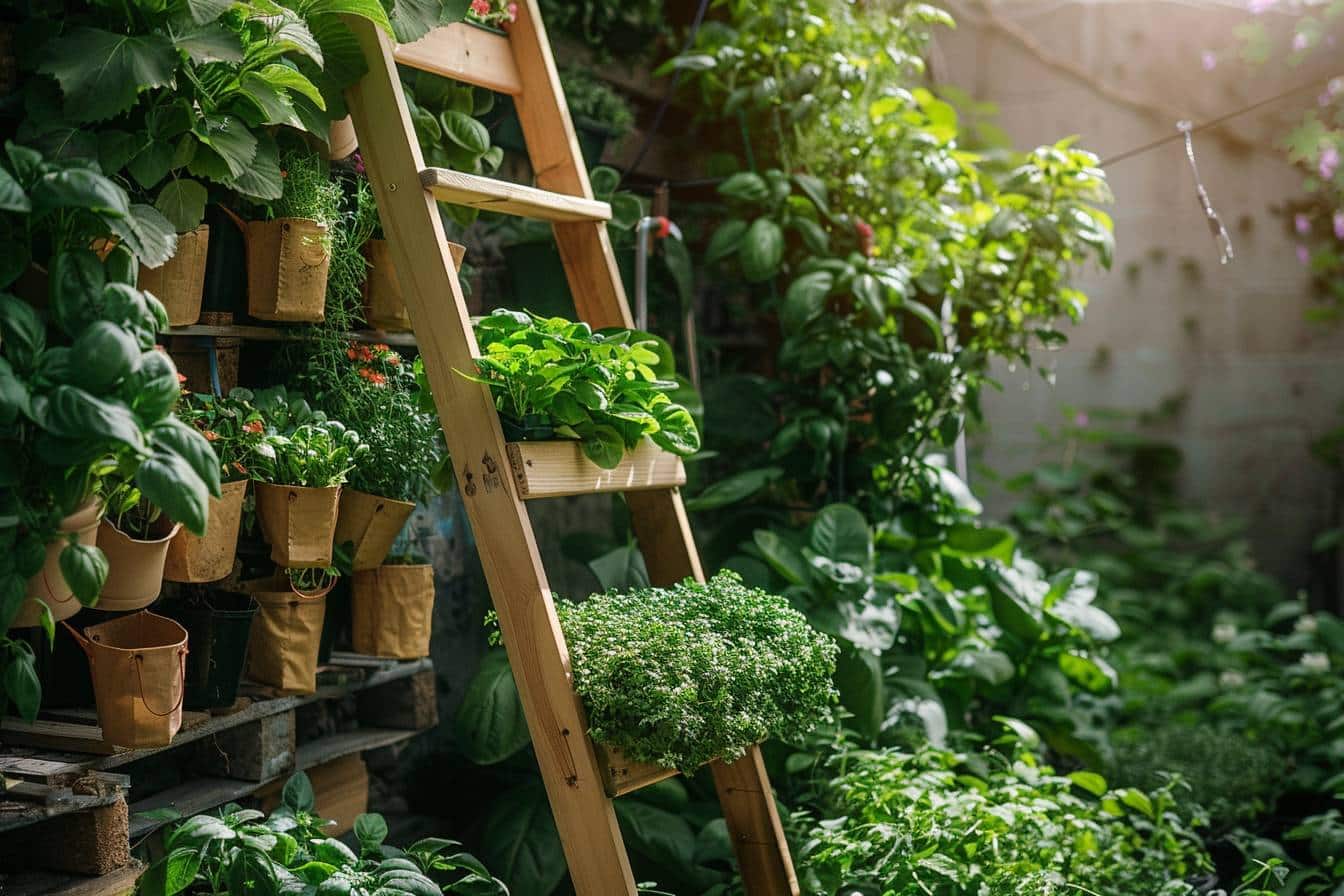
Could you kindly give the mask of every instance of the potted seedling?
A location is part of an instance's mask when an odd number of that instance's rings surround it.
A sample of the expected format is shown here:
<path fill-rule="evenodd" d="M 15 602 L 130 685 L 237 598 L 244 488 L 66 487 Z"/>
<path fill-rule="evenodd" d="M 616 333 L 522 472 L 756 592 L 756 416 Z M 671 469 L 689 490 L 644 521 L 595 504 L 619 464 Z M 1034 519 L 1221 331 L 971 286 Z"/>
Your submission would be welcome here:
<path fill-rule="evenodd" d="M 221 496 L 209 500 L 207 527 L 203 536 L 180 530 L 169 544 L 164 573 L 165 580 L 182 583 L 201 583 L 217 581 L 228 576 L 233 568 L 249 477 L 247 462 L 266 438 L 265 427 L 261 414 L 250 403 L 251 392 L 239 389 L 224 397 L 207 394 L 186 393 L 179 402 L 176 412 L 178 418 L 195 428 L 210 444 L 220 469 Z"/>
<path fill-rule="evenodd" d="M 271 558 L 277 565 L 287 568 L 324 568 L 331 565 L 333 542 L 341 488 L 363 448 L 357 434 L 337 421 L 324 419 L 300 425 L 287 434 L 271 436 L 266 446 L 270 449 L 253 467 L 256 483 L 256 508 L 263 536 L 271 546 Z"/>
<path fill-rule="evenodd" d="M 169 544 L 183 526 L 163 514 L 162 510 L 147 499 L 133 478 L 114 468 L 101 478 L 99 486 L 106 509 L 97 533 L 97 545 L 107 558 L 108 573 L 98 605 L 100 610 L 120 612 L 142 609 L 157 599 L 161 590 Z"/>
<path fill-rule="evenodd" d="M 325 314 L 327 283 L 332 247 L 331 232 L 341 216 L 341 186 L 330 177 L 327 159 L 311 151 L 294 151 L 283 156 L 284 192 L 270 207 L 264 219 L 245 222 L 248 281 L 248 313 L 263 320 L 294 322 L 322 322 Z"/>
<path fill-rule="evenodd" d="M 477 360 L 477 375 L 462 374 L 491 388 L 506 437 L 511 440 L 577 439 L 591 462 L 608 470 L 618 465 L 627 450 L 635 448 L 646 436 L 664 450 L 686 457 L 700 449 L 700 434 L 689 410 L 669 397 L 679 389 L 670 347 L 658 337 L 639 331 L 618 329 L 595 332 L 587 325 L 558 318 L 543 318 L 524 312 L 498 310 L 476 323 L 477 342 L 486 349 Z"/>
<path fill-rule="evenodd" d="M 433 567 L 415 547 L 408 531 L 402 531 L 396 547 L 381 566 L 370 570 L 356 571 L 352 577 L 352 641 L 356 652 L 382 657 L 410 659 L 428 656 L 435 592 Z"/>

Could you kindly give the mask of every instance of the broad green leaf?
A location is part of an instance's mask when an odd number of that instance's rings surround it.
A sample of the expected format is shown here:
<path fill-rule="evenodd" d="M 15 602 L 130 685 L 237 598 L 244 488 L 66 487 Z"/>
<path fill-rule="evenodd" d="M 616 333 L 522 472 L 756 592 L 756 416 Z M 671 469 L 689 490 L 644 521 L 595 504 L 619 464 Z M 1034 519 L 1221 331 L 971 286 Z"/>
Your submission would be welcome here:
<path fill-rule="evenodd" d="M 187 847 L 180 847 L 173 850 L 148 868 L 137 883 L 137 891 L 145 896 L 171 896 L 184 890 L 193 882 L 200 867 L 203 856 L 200 850 Z"/>
<path fill-rule="evenodd" d="M 679 814 L 645 803 L 636 798 L 616 801 L 617 817 L 632 849 L 654 861 L 672 867 L 682 868 L 691 865 L 695 851 L 696 837 L 689 823 Z"/>
<path fill-rule="evenodd" d="M 1030 646 L 1041 638 L 1042 628 L 1039 622 L 1031 612 L 1015 594 L 1010 593 L 1009 586 L 997 581 L 992 581 L 989 589 L 992 610 L 995 618 L 1002 628 Z"/>
<path fill-rule="evenodd" d="M 46 427 L 56 436 L 72 439 L 94 439 L 121 443 L 136 451 L 144 450 L 144 443 L 140 428 L 130 410 L 123 403 L 100 399 L 72 386 L 60 385 L 51 390 Z"/>
<path fill-rule="evenodd" d="M 257 77 L 263 80 L 274 89 L 294 92 L 306 98 L 322 110 L 326 109 L 325 100 L 317 86 L 307 77 L 295 69 L 278 63 L 272 63 L 263 67 L 255 73 Z"/>
<path fill-rule="evenodd" d="M 173 36 L 173 43 L 178 50 L 186 53 L 192 61 L 202 65 L 214 62 L 241 64 L 244 58 L 243 48 L 238 34 L 222 24 L 211 22 L 198 25 Z"/>
<path fill-rule="evenodd" d="M 872 539 L 867 520 L 860 511 L 848 504 L 831 504 L 820 510 L 809 527 L 809 543 L 813 550 L 824 557 L 866 568 L 871 565 L 872 551 Z"/>
<path fill-rule="evenodd" d="M 582 449 L 585 455 L 598 466 L 607 469 L 613 469 L 619 464 L 625 453 L 625 442 L 620 433 L 612 426 L 600 424 L 586 427 L 583 434 Z"/>
<path fill-rule="evenodd" d="M 726 198 L 748 203 L 759 203 L 769 199 L 770 191 L 765 179 L 753 172 L 740 172 L 731 176 L 718 187 L 718 193 Z"/>
<path fill-rule="evenodd" d="M 314 793 L 310 779 L 304 772 L 300 771 L 290 777 L 282 789 L 282 795 L 281 804 L 292 812 L 311 812 L 314 807 Z"/>
<path fill-rule="evenodd" d="M 178 233 L 185 233 L 195 229 L 203 220 L 208 194 L 204 186 L 195 181 L 183 177 L 171 181 L 160 190 L 155 202 L 156 209 L 164 215 Z"/>
<path fill-rule="evenodd" d="M 1060 654 L 1058 661 L 1060 668 L 1069 679 L 1092 693 L 1105 693 L 1117 685 L 1118 678 L 1114 670 L 1106 663 L 1098 657 L 1087 655 L 1077 650 Z"/>
<path fill-rule="evenodd" d="M 650 581 L 644 558 L 636 543 L 632 542 L 616 548 L 590 560 L 587 564 L 597 579 L 602 590 L 628 590 L 650 586 Z"/>
<path fill-rule="evenodd" d="M 236 177 L 246 171 L 256 154 L 258 140 L 242 120 L 232 115 L 207 114 L 201 116 L 193 127 L 193 131 L 200 140 L 214 152 L 227 167 L 230 175 Z"/>
<path fill-rule="evenodd" d="M 705 264 L 709 265 L 732 255 L 738 251 L 749 226 L 745 220 L 732 219 L 725 222 L 716 229 L 711 237 L 705 253 Z"/>
<path fill-rule="evenodd" d="M 827 298 L 834 284 L 834 275 L 827 271 L 815 271 L 799 277 L 791 283 L 786 293 L 784 303 L 780 312 L 780 321 L 787 332 L 796 332 L 821 315 L 825 309 Z"/>
<path fill-rule="evenodd" d="M 1095 796 L 1100 797 L 1107 791 L 1108 787 L 1105 777 L 1093 772 L 1080 770 L 1068 774 L 1068 778 L 1079 787 Z"/>
<path fill-rule="evenodd" d="M 4 660 L 5 664 L 3 678 L 4 691 L 21 717 L 30 723 L 36 719 L 41 700 L 41 685 L 37 674 L 35 656 L 26 643 L 20 647 L 16 645 L 10 647 Z"/>
<path fill-rule="evenodd" d="M 659 405 L 654 412 L 658 422 L 659 429 L 650 436 L 657 445 L 667 451 L 683 456 L 690 456 L 698 452 L 701 447 L 700 435 L 691 413 L 683 406 L 670 402 Z"/>
<path fill-rule="evenodd" d="M 809 567 L 802 553 L 793 545 L 787 542 L 776 533 L 769 530 L 756 530 L 753 535 L 754 544 L 772 568 L 789 583 L 795 585 L 805 585 L 810 577 Z"/>
<path fill-rule="evenodd" d="M 125 377 L 131 373 L 142 355 L 135 338 L 119 325 L 101 319 L 84 328 L 75 339 L 71 347 L 72 356 L 79 361 L 73 366 L 74 384 L 95 395 L 102 395 L 110 391 Z"/>
<path fill-rule="evenodd" d="M 140 464 L 135 476 L 135 482 L 150 503 L 162 509 L 167 516 L 198 536 L 204 535 L 207 523 L 209 490 L 206 484 L 187 461 L 178 454 L 157 450 Z"/>
<path fill-rule="evenodd" d="M 210 444 L 198 430 L 175 416 L 168 416 L 152 426 L 149 433 L 151 447 L 156 450 L 166 450 L 181 456 L 192 468 L 206 485 L 211 495 L 220 497 L 219 462 Z"/>
<path fill-rule="evenodd" d="M 131 206 L 129 214 L 125 217 L 113 218 L 108 222 L 111 230 L 147 266 L 159 266 L 171 258 L 176 249 L 176 232 L 171 223 L 156 209 L 146 204 L 137 203 Z"/>
<path fill-rule="evenodd" d="M 530 738 L 520 700 L 505 651 L 493 650 L 486 654 L 477 673 L 468 686 L 456 719 L 457 742 L 468 758 L 479 764 L 492 764 L 508 758 L 527 746 Z"/>
<path fill-rule="evenodd" d="M 93 606 L 100 594 L 108 573 L 108 562 L 102 551 L 95 546 L 73 543 L 64 547 L 59 555 L 58 562 L 64 580 L 75 596 L 85 606 Z"/>
<path fill-rule="evenodd" d="M 175 71 L 178 57 L 171 41 L 161 34 L 124 35 L 80 26 L 45 46 L 39 71 L 53 75 L 59 83 L 65 98 L 65 114 L 78 123 L 106 120 L 127 111 L 135 102 L 141 91 L 169 85 Z"/>
<path fill-rule="evenodd" d="M 370 852 L 376 851 L 385 840 L 388 834 L 388 826 L 382 815 L 375 813 L 365 813 L 358 816 L 355 820 L 353 828 L 355 836 L 364 850 Z"/>
<path fill-rule="evenodd" d="M 115 218 L 124 217 L 129 214 L 130 208 L 125 192 L 107 177 L 87 169 L 73 168 L 47 173 L 32 187 L 31 196 L 34 215 L 41 215 L 54 210 L 63 208 L 86 209 L 107 217 Z"/>
<path fill-rule="evenodd" d="M 8 294 L 0 293 L 0 342 L 11 361 L 21 370 L 29 370 L 36 364 L 46 344 L 43 322 L 32 306 Z"/>
<path fill-rule="evenodd" d="M 953 663 L 953 667 L 962 669 L 993 686 L 1006 683 L 1014 677 L 1016 669 L 1010 657 L 1001 651 L 989 649 L 983 650 L 974 649 L 960 651 Z"/>
<path fill-rule="evenodd" d="M 781 467 L 765 467 L 745 471 L 715 482 L 702 492 L 686 501 L 686 509 L 694 511 L 703 511 L 712 510 L 738 503 L 754 495 L 770 483 L 779 479 L 784 474 Z"/>
<path fill-rule="evenodd" d="M 777 274 L 783 257 L 784 243 L 783 234 L 778 224 L 769 218 L 761 217 L 752 222 L 742 240 L 738 254 L 745 278 L 750 282 L 756 283 L 767 281 Z"/>
<path fill-rule="evenodd" d="M 962 522 L 955 524 L 948 529 L 945 544 L 947 550 L 956 555 L 967 557 L 993 557 L 1006 563 L 1011 561 L 1016 539 L 1011 531 L 1003 527 L 981 526 L 972 523 Z"/>
<path fill-rule="evenodd" d="M 483 124 L 465 113 L 450 109 L 443 112 L 439 118 L 444 138 L 475 156 L 483 155 L 490 147 L 489 133 Z"/>
<path fill-rule="evenodd" d="M 481 840 L 483 845 L 481 856 L 488 867 L 509 886 L 511 892 L 518 894 L 550 894 L 565 876 L 566 866 L 562 847 L 544 791 L 538 785 L 523 785 L 494 800 L 486 820 Z"/>
<path fill-rule="evenodd" d="M 31 203 L 21 186 L 8 171 L 0 166 L 0 210 L 25 213 L 31 210 Z"/>

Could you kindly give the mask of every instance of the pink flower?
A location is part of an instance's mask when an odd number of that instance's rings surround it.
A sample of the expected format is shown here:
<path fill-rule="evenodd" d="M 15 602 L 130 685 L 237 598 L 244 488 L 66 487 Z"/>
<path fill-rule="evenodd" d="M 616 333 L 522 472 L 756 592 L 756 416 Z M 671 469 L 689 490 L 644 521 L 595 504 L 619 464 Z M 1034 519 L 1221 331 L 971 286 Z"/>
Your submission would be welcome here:
<path fill-rule="evenodd" d="M 512 2 L 507 5 L 507 13 L 508 21 L 512 22 L 516 21 L 518 8 L 517 3 Z"/>
<path fill-rule="evenodd" d="M 471 5 L 471 10 L 478 16 L 485 17 L 491 12 L 490 3 L 486 0 L 472 0 Z"/>
<path fill-rule="evenodd" d="M 874 230 L 872 226 L 861 218 L 856 218 L 854 226 L 858 240 L 860 250 L 866 257 L 872 257 L 874 250 Z"/>
<path fill-rule="evenodd" d="M 1294 218 L 1294 225 L 1296 232 L 1300 235 L 1307 235 L 1311 230 L 1311 222 L 1309 216 L 1303 213 L 1297 213 Z"/>
<path fill-rule="evenodd" d="M 1074 415 L 1074 425 L 1080 428 L 1085 428 L 1089 425 L 1090 421 L 1089 415 L 1086 412 L 1080 411 Z"/>
<path fill-rule="evenodd" d="M 1339 150 L 1333 146 L 1328 146 L 1322 151 L 1318 166 L 1318 172 L 1323 180 L 1332 180 L 1340 163 L 1341 159 Z"/>
<path fill-rule="evenodd" d="M 1307 247 L 1303 245 L 1298 245 L 1296 248 L 1296 257 L 1300 264 L 1307 265 L 1310 263 L 1310 253 Z"/>
<path fill-rule="evenodd" d="M 1249 11 L 1253 14 L 1258 15 L 1268 10 L 1277 4 L 1277 0 L 1250 0 L 1248 7 Z"/>
<path fill-rule="evenodd" d="M 1201 64 L 1204 71 L 1213 71 L 1217 64 L 1217 57 L 1215 53 L 1206 49 L 1201 55 Z"/>
<path fill-rule="evenodd" d="M 1336 211 L 1333 216 L 1333 230 L 1335 237 L 1339 240 L 1344 241 L 1344 211 Z"/>
<path fill-rule="evenodd" d="M 1309 43 L 1308 36 L 1303 32 L 1299 32 L 1294 35 L 1292 43 L 1293 50 L 1300 52 L 1308 49 Z"/>

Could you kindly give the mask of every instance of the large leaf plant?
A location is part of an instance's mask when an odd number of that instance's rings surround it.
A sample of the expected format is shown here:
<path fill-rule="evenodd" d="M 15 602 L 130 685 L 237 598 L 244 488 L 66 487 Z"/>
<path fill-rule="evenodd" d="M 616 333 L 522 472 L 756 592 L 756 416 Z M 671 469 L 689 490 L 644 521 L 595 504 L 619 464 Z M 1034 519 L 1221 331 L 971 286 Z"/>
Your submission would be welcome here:
<path fill-rule="evenodd" d="M 111 467 L 135 484 L 145 498 L 195 534 L 205 532 L 208 495 L 219 495 L 220 471 L 207 440 L 171 414 L 180 392 L 179 375 L 170 358 L 156 346 L 157 334 L 167 327 L 166 311 L 154 296 L 135 287 L 139 259 L 161 261 L 172 252 L 173 234 L 150 237 L 135 230 L 128 196 L 90 161 L 50 160 L 30 148 L 7 143 L 0 165 L 0 330 L 0 633 L 7 630 L 27 601 L 26 583 L 43 568 L 48 544 L 58 538 L 60 521 L 91 497 L 95 476 Z M 25 719 L 35 718 L 41 695 L 30 645 L 0 635 L 0 691 Z M 70 537 L 59 556 L 60 575 L 83 605 L 95 605 L 108 571 L 103 553 Z M 42 603 L 41 623 L 50 639 L 55 627 L 50 610 Z M 89 246 L 102 246 L 105 258 Z"/>

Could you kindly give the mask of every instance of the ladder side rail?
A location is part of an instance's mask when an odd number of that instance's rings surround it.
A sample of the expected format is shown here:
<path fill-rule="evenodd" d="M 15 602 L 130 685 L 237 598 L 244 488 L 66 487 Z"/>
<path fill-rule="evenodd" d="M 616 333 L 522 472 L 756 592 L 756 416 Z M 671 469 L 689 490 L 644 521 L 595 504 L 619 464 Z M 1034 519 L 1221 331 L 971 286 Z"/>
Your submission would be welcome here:
<path fill-rule="evenodd" d="M 423 161 L 397 77 L 391 39 L 362 18 L 346 16 L 346 22 L 358 39 L 370 70 L 347 94 L 383 225 L 419 346 L 505 641 L 533 743 L 574 886 L 582 896 L 635 896 L 637 890 L 613 807 L 605 793 L 580 700 L 572 688 L 569 659 L 528 516 L 511 480 L 503 433 L 488 389 L 455 373 L 472 369 L 478 350 L 434 198 L 419 183 Z"/>

